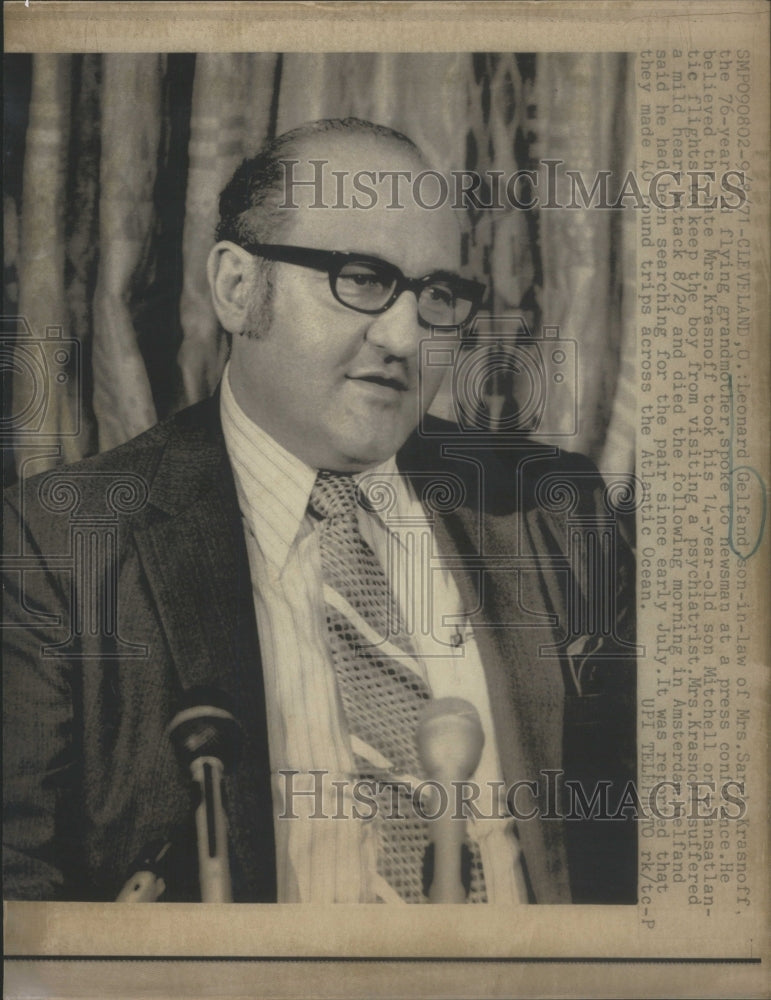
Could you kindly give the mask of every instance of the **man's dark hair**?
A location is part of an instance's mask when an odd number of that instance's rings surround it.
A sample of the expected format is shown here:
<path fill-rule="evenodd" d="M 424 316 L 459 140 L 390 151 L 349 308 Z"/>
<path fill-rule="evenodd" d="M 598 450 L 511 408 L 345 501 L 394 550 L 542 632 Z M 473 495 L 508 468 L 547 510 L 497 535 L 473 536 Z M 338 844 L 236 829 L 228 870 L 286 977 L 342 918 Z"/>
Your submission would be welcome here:
<path fill-rule="evenodd" d="M 357 135 L 386 140 L 405 147 L 422 159 L 422 154 L 414 142 L 402 133 L 389 127 L 352 117 L 342 119 L 323 119 L 305 123 L 267 142 L 254 157 L 244 159 L 221 194 L 219 202 L 219 219 L 215 239 L 240 243 L 248 241 L 275 242 L 291 218 L 291 213 L 277 208 L 285 199 L 285 170 L 282 160 L 297 159 L 301 147 L 308 147 L 313 139 L 335 133 Z"/>

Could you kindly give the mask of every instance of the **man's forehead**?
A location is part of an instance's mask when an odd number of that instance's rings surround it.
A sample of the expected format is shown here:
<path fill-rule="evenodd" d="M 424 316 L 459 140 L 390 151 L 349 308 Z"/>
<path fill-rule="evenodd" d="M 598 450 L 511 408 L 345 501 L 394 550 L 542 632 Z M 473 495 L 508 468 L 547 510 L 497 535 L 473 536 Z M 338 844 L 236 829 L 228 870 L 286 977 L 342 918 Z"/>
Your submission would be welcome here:
<path fill-rule="evenodd" d="M 361 170 L 379 171 L 405 169 L 416 171 L 426 169 L 429 165 L 419 150 L 407 141 L 402 142 L 393 136 L 359 132 L 353 129 L 321 133 L 303 138 L 296 143 L 294 156 L 305 162 L 321 159 L 329 161 L 329 170 Z"/>
<path fill-rule="evenodd" d="M 447 203 L 434 206 L 441 189 L 437 175 L 415 150 L 394 140 L 353 134 L 315 137 L 313 141 L 306 141 L 289 159 L 295 162 L 285 164 L 281 207 L 284 238 L 300 245 L 366 253 L 391 260 L 405 269 L 421 271 L 444 268 L 456 269 L 459 261 L 460 229 L 455 214 Z"/>

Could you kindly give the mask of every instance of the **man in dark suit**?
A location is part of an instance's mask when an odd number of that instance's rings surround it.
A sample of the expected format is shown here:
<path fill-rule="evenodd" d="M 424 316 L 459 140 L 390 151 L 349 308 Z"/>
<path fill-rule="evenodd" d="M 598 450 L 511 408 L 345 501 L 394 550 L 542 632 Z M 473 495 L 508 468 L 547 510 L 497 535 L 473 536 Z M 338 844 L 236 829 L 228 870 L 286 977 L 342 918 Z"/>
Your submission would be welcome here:
<path fill-rule="evenodd" d="M 324 476 L 392 489 L 394 509 L 425 541 L 436 621 L 412 642 L 421 699 L 463 693 L 478 712 L 486 742 L 477 780 L 511 790 L 509 815 L 471 821 L 477 870 L 474 902 L 634 902 L 636 858 L 634 827 L 627 813 L 594 821 L 576 815 L 571 779 L 589 799 L 600 781 L 612 782 L 611 804 L 634 775 L 635 714 L 631 560 L 618 532 L 605 485 L 588 460 L 524 440 L 479 438 L 424 415 L 447 368 L 420 362 L 422 342 L 439 330 L 438 346 L 449 349 L 480 303 L 481 288 L 459 275 L 459 234 L 454 213 L 406 200 L 393 208 L 393 177 L 426 170 L 422 155 L 406 137 L 364 122 L 317 122 L 281 137 L 238 171 L 221 197 L 218 239 L 208 262 L 214 308 L 233 345 L 219 393 L 113 451 L 24 483 L 7 498 L 5 530 L 10 559 L 3 618 L 12 622 L 5 657 L 5 879 L 8 898 L 114 899 L 138 852 L 155 839 L 172 839 L 165 899 L 196 898 L 190 792 L 166 731 L 186 692 L 214 688 L 233 706 L 242 730 L 238 767 L 224 780 L 235 901 L 415 899 L 390 881 L 369 824 L 281 820 L 295 803 L 286 775 L 364 773 L 354 759 L 386 767 L 383 750 L 361 738 L 336 656 L 327 645 L 332 613 L 314 490 Z M 382 564 L 400 603 L 406 584 L 389 556 L 400 532 L 372 502 L 357 513 L 366 551 Z M 370 197 L 357 206 L 340 197 L 342 179 L 387 168 L 388 177 L 370 179 Z M 287 186 L 287 163 L 314 166 L 305 183 Z M 366 706 L 378 715 L 376 681 Z"/>

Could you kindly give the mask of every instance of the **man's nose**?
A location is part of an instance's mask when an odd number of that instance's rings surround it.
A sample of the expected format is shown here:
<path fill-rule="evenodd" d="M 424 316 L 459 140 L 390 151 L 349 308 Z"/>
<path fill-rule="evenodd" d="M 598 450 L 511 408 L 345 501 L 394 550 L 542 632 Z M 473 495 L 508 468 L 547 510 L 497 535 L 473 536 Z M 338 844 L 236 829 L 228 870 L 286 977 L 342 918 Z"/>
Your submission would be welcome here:
<path fill-rule="evenodd" d="M 416 354 L 422 331 L 419 323 L 417 301 L 415 294 L 405 290 L 387 311 L 374 317 L 367 330 L 366 338 L 373 346 L 377 346 L 387 354 L 403 358 L 410 357 Z"/>

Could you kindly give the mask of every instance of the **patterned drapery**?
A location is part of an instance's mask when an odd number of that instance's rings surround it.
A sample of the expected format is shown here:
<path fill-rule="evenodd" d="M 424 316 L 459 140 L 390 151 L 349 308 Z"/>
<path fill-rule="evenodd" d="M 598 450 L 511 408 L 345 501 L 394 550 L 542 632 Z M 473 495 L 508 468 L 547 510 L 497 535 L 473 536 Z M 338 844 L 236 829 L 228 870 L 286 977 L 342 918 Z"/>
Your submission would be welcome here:
<path fill-rule="evenodd" d="M 209 300 L 204 266 L 215 226 L 218 193 L 242 157 L 253 153 L 264 139 L 312 118 L 353 115 L 388 124 L 410 135 L 439 167 L 507 177 L 520 168 L 543 171 L 543 160 L 558 159 L 589 177 L 598 169 L 629 170 L 632 157 L 630 60 L 619 54 L 228 54 L 6 55 L 5 269 L 3 335 L 5 426 L 13 442 L 11 468 L 26 475 L 116 445 L 214 389 L 227 351 Z M 634 452 L 634 229 L 628 212 L 517 210 L 471 210 L 463 251 L 469 270 L 491 288 L 487 309 L 495 318 L 521 314 L 537 338 L 545 328 L 570 343 L 574 367 L 546 403 L 533 431 L 589 455 L 612 473 L 631 472 Z M 486 384 L 484 397 L 499 395 L 498 409 L 515 408 L 516 379 Z M 436 411 L 453 416 L 448 386 L 435 403 Z M 479 195 L 489 204 L 492 193 L 482 184 Z M 45 371 L 43 397 L 36 381 Z"/>

